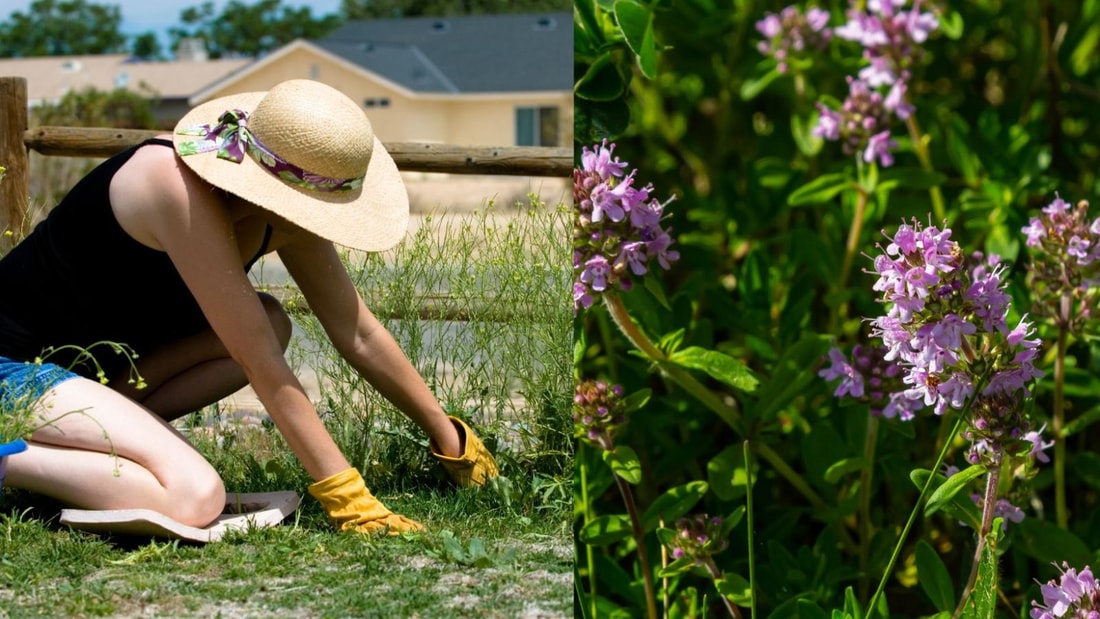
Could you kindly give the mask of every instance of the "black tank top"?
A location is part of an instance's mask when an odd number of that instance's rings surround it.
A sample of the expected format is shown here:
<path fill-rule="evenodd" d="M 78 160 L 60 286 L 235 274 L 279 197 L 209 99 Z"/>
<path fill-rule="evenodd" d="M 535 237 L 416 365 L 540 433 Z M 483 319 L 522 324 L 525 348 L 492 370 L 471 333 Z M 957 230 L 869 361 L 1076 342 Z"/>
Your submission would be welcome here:
<path fill-rule="evenodd" d="M 140 355 L 149 353 L 169 342 L 209 327 L 195 299 L 178 274 L 166 253 L 147 247 L 129 236 L 119 225 L 110 206 L 109 188 L 112 178 L 138 148 L 150 144 L 172 147 L 171 141 L 152 138 L 103 162 L 73 187 L 71 191 L 27 237 L 0 260 L 0 356 L 26 361 L 41 356 L 46 348 L 70 346 L 89 348 L 109 380 L 128 366 L 128 361 L 100 342 L 128 344 Z M 93 379 L 98 372 L 94 363 L 73 364 L 79 353 L 63 349 L 45 359 Z M 265 252 L 271 231 L 268 227 L 261 250 L 244 266 L 246 270 Z"/>

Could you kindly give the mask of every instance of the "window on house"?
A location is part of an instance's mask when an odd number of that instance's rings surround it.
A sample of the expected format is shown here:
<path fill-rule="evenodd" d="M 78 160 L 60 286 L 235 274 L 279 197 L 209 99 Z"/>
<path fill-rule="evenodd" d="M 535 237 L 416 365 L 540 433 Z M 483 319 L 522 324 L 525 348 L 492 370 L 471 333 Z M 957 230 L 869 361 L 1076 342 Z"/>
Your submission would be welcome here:
<path fill-rule="evenodd" d="M 555 106 L 547 106 L 545 107 L 517 107 L 516 112 L 516 145 L 521 146 L 560 146 L 559 125 L 559 109 Z"/>
<path fill-rule="evenodd" d="M 368 108 L 388 108 L 390 105 L 390 99 L 386 97 L 379 97 L 377 98 L 366 98 L 364 101 L 364 106 Z"/>

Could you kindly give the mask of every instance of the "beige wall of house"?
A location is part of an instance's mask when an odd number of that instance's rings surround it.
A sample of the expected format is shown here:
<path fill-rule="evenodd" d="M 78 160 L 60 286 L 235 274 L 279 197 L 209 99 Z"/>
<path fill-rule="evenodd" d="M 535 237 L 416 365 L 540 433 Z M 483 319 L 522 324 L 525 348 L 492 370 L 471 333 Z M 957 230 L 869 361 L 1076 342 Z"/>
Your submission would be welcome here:
<path fill-rule="evenodd" d="M 203 101 L 238 92 L 263 91 L 287 79 L 314 79 L 333 86 L 364 107 L 378 137 L 384 142 L 423 142 L 478 146 L 510 146 L 516 144 L 515 114 L 518 107 L 558 106 L 560 145 L 567 144 L 572 135 L 572 93 L 527 94 L 514 97 L 506 95 L 465 96 L 429 95 L 413 96 L 405 90 L 391 86 L 384 80 L 304 45 L 292 45 L 285 53 L 258 66 L 247 68 L 228 82 L 228 87 L 204 92 Z"/>
<path fill-rule="evenodd" d="M 565 145 L 564 139 L 571 139 L 571 114 L 572 100 L 568 93 L 530 96 L 472 99 L 450 103 L 448 121 L 450 126 L 448 133 L 450 144 L 509 146 L 517 144 L 516 127 L 516 109 L 522 107 L 529 108 L 556 107 L 558 111 L 558 146 Z M 564 123 L 569 122 L 568 128 Z"/>

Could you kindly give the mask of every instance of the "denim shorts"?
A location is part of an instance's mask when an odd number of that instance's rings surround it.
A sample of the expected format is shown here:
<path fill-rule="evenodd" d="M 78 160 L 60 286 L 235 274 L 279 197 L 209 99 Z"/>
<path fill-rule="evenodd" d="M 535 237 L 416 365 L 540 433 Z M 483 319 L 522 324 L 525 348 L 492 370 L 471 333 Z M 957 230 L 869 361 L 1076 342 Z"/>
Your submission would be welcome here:
<path fill-rule="evenodd" d="M 50 363 L 37 363 L 16 361 L 0 356 L 0 415 L 8 415 L 20 409 L 31 406 L 48 391 L 65 380 L 79 376 L 60 366 Z"/>

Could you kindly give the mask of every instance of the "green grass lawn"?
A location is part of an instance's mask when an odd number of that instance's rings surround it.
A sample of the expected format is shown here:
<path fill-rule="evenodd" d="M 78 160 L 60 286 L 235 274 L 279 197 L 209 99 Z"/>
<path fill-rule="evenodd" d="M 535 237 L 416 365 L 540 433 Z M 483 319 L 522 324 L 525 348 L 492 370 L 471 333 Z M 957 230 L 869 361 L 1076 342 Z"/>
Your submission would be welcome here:
<path fill-rule="evenodd" d="M 428 527 L 427 533 L 388 537 L 333 532 L 318 508 L 309 498 L 282 526 L 234 534 L 219 542 L 201 545 L 162 540 L 102 537 L 66 529 L 56 523 L 56 508 L 14 492 L 0 512 L 0 616 L 21 617 L 137 616 L 146 617 L 245 617 L 278 616 L 339 617 L 561 617 L 571 614 L 573 559 L 571 533 L 564 512 L 524 514 L 505 507 L 491 490 L 451 490 L 379 496 L 396 511 L 416 517 Z"/>

